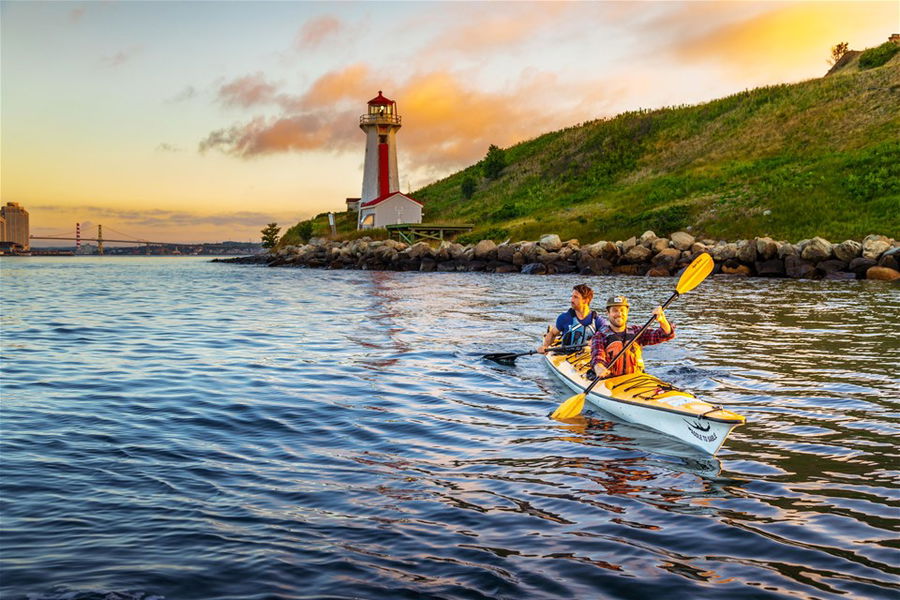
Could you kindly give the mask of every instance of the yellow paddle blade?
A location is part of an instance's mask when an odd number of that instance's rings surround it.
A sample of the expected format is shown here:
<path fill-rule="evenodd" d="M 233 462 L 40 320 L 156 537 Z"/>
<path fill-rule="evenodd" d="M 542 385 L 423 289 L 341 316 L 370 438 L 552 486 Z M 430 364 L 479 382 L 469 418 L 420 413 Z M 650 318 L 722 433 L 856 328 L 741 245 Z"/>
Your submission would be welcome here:
<path fill-rule="evenodd" d="M 583 411 L 585 400 L 585 393 L 580 393 L 569 398 L 565 401 L 551 414 L 551 418 L 558 420 L 564 420 L 573 418 L 579 416 Z"/>
<path fill-rule="evenodd" d="M 712 271 L 714 267 L 714 262 L 709 253 L 704 253 L 697 256 L 685 270 L 681 276 L 676 287 L 677 294 L 683 294 L 691 290 L 701 283 Z"/>

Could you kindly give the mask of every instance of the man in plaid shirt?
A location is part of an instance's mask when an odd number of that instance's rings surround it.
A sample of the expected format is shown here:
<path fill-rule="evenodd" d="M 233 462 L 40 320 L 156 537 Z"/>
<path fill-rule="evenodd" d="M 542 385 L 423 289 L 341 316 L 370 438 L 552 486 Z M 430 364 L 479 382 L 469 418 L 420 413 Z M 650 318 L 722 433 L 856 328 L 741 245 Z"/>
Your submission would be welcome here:
<path fill-rule="evenodd" d="M 660 305 L 652 312 L 659 324 L 659 328 L 646 330 L 613 365 L 608 364 L 641 329 L 639 325 L 627 325 L 629 303 L 625 296 L 615 296 L 607 299 L 607 324 L 593 336 L 591 346 L 591 367 L 598 378 L 605 378 L 643 371 L 643 362 L 641 352 L 641 346 L 655 345 L 675 338 L 675 328 L 667 319 Z"/>

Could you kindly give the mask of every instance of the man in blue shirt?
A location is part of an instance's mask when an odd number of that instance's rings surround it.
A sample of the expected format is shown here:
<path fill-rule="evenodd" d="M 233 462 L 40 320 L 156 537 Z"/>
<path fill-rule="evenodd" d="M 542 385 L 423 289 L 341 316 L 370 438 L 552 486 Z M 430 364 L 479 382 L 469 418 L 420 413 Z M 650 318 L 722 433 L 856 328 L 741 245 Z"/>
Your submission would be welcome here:
<path fill-rule="evenodd" d="M 595 332 L 606 324 L 606 319 L 590 309 L 590 303 L 593 298 L 593 290 L 585 284 L 574 286 L 571 298 L 571 308 L 557 317 L 555 324 L 550 326 L 536 352 L 544 354 L 557 337 L 561 336 L 561 345 L 567 347 L 577 347 L 587 345 Z"/>

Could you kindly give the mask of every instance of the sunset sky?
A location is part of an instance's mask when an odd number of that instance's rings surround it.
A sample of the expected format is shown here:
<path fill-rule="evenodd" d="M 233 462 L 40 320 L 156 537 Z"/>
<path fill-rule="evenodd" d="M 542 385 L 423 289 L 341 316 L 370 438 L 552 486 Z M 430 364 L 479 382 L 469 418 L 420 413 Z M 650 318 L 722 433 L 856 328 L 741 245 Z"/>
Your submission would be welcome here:
<path fill-rule="evenodd" d="M 186 242 L 259 240 L 259 230 L 270 221 L 287 227 L 323 211 L 345 209 L 345 197 L 360 195 L 364 141 L 357 119 L 379 90 L 397 102 L 404 124 L 398 135 L 401 189 L 411 191 L 481 159 L 491 143 L 505 147 L 548 131 L 633 109 L 698 103 L 753 87 L 820 77 L 827 71 L 830 47 L 845 40 L 853 50 L 878 45 L 900 30 L 900 2 L 883 2 L 324 2 L 2 2 L 0 41 L 2 76 L 0 187 L 3 202 L 19 202 L 29 211 L 33 235 L 74 232 L 74 222 L 143 239 Z"/>

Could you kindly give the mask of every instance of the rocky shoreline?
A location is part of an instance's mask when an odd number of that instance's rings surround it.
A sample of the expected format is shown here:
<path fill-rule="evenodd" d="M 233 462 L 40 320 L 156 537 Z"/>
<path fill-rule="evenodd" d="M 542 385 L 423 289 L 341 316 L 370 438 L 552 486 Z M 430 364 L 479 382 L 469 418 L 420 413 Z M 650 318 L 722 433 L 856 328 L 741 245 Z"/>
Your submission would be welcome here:
<path fill-rule="evenodd" d="M 610 275 L 673 276 L 700 253 L 710 252 L 716 264 L 715 273 L 740 276 L 810 279 L 872 279 L 893 281 L 900 279 L 900 242 L 882 235 L 869 235 L 860 241 L 850 240 L 834 243 L 820 237 L 793 243 L 763 237 L 733 242 L 706 239 L 698 240 L 687 232 L 677 232 L 668 237 L 659 237 L 649 230 L 639 237 L 617 242 L 602 241 L 582 246 L 577 240 L 562 241 L 557 235 L 547 235 L 536 241 L 497 244 L 488 239 L 466 246 L 452 242 L 443 242 L 437 247 L 421 242 L 411 245 L 392 240 L 374 241 L 368 238 L 339 242 L 314 237 L 307 245 L 282 247 L 276 253 L 214 260 L 220 262 L 263 264 L 272 267 L 293 267 L 434 272 L 491 272 L 498 273 Z"/>

